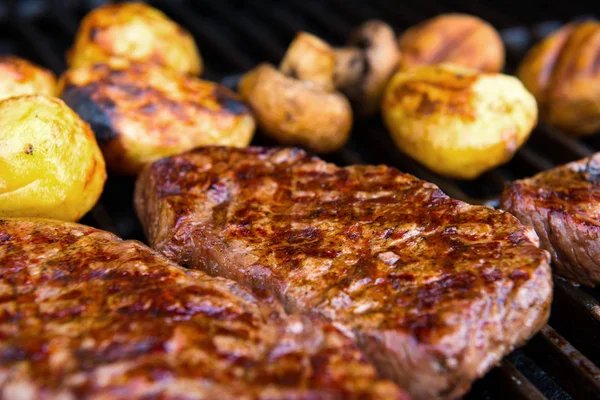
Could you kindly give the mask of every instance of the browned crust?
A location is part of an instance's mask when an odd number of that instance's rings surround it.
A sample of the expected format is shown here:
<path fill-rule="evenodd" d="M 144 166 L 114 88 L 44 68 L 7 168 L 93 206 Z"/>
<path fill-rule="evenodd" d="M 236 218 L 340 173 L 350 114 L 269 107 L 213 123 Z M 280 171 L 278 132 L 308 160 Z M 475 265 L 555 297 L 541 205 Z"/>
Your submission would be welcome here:
<path fill-rule="evenodd" d="M 511 214 L 473 206 L 446 197 L 437 187 L 385 166 L 356 166 L 338 168 L 297 150 L 249 148 L 241 150 L 213 147 L 159 161 L 145 169 L 137 183 L 135 200 L 138 213 L 152 246 L 182 264 L 242 282 L 280 297 L 288 310 L 309 310 L 327 317 L 354 334 L 383 374 L 392 377 L 418 398 L 458 397 L 469 388 L 469 384 L 542 327 L 548 317 L 552 286 L 547 253 L 536 246 L 537 239 L 530 228 L 523 227 Z"/>
<path fill-rule="evenodd" d="M 238 95 L 217 84 L 174 72 L 163 70 L 155 66 L 135 63 L 113 62 L 109 64 L 101 64 L 69 70 L 61 79 L 61 98 L 91 125 L 102 149 L 109 168 L 120 173 L 135 175 L 147 163 L 166 156 L 186 151 L 198 146 L 216 144 L 238 146 L 247 146 L 253 136 L 255 124 L 251 112 Z"/>
<path fill-rule="evenodd" d="M 551 124 L 576 135 L 587 135 L 599 132 L 600 126 L 600 21 L 585 21 L 566 25 L 539 43 L 530 50 L 519 67 L 517 74 L 524 84 L 535 96 L 539 104 L 543 118 Z"/>
<path fill-rule="evenodd" d="M 534 177 L 513 182 L 504 190 L 501 203 L 502 208 L 512 213 L 525 224 L 533 227 L 539 235 L 542 247 L 550 252 L 552 256 L 554 272 L 575 281 L 592 287 L 600 282 L 600 187 L 598 183 L 598 169 L 600 161 L 600 152 L 596 155 L 563 165 L 536 175 Z"/>
<path fill-rule="evenodd" d="M 474 16 L 463 14 L 444 14 L 431 19 L 409 29 L 399 37 L 400 59 L 400 69 L 404 70 L 421 65 L 430 65 L 440 63 L 452 63 L 484 72 L 500 72 L 504 65 L 504 48 L 503 43 L 497 31 L 488 23 Z"/>
<path fill-rule="evenodd" d="M 389 382 L 377 379 L 374 371 L 351 341 L 332 326 L 304 316 L 286 316 L 276 305 L 257 299 L 232 281 L 210 277 L 198 271 L 185 270 L 137 242 L 121 240 L 111 234 L 80 225 L 44 220 L 0 219 L 0 398 L 104 398 L 125 399 L 138 398 L 301 399 L 392 398 L 403 400 L 408 398 Z"/>
<path fill-rule="evenodd" d="M 190 32 L 177 24 L 160 11 L 142 2 L 121 2 L 114 4 L 106 4 L 94 9 L 83 18 L 75 37 L 73 47 L 68 50 L 66 56 L 67 62 L 70 68 L 85 66 L 108 61 L 113 58 L 121 58 L 143 63 L 153 64 L 162 68 L 167 68 L 184 73 L 199 75 L 203 72 L 203 62 L 199 51 Z"/>
<path fill-rule="evenodd" d="M 52 72 L 28 61 L 15 56 L 7 55 L 0 55 L 0 99 L 19 95 L 38 94 L 53 96 L 56 94 L 56 77 Z"/>

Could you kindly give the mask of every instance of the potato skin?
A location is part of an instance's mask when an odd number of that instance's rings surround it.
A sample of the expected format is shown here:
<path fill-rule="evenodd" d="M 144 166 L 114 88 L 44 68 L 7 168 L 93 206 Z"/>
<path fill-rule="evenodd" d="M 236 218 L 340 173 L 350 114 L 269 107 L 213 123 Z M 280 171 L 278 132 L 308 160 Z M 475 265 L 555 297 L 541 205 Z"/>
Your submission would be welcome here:
<path fill-rule="evenodd" d="M 566 25 L 533 47 L 528 53 L 519 67 L 517 75 L 529 90 L 534 94 L 539 105 L 542 118 L 550 124 L 570 133 L 575 136 L 583 136 L 600 132 L 600 63 L 598 62 L 600 53 L 600 23 L 594 20 Z"/>
<path fill-rule="evenodd" d="M 201 74 L 203 67 L 202 60 L 198 49 L 191 34 L 173 21 L 160 11 L 143 3 L 118 3 L 105 5 L 93 10 L 84 17 L 77 33 L 74 45 L 67 53 L 67 62 L 70 68 L 78 67 L 101 62 L 105 62 L 112 58 L 123 58 L 138 62 L 151 63 L 177 71 L 197 75 Z"/>
<path fill-rule="evenodd" d="M 449 64 L 442 64 L 434 66 L 425 66 L 398 73 L 393 77 L 386 91 L 382 106 L 384 120 L 395 142 L 401 150 L 440 175 L 462 179 L 474 179 L 484 172 L 508 161 L 527 138 L 537 121 L 537 106 L 534 98 L 516 78 L 500 74 L 486 74 Z"/>
<path fill-rule="evenodd" d="M 0 217 L 40 217 L 71 221 L 77 221 L 94 206 L 101 194 L 106 177 L 105 163 L 90 127 L 77 116 L 62 100 L 39 95 L 27 95 L 7 99 L 0 102 Z"/>
<path fill-rule="evenodd" d="M 18 57 L 8 55 L 6 56 L 0 56 L 0 100 L 15 96 L 31 94 L 40 94 L 50 96 L 56 95 L 56 78 L 52 72 L 46 69 Z"/>
<path fill-rule="evenodd" d="M 60 80 L 61 96 L 93 129 L 110 170 L 123 174 L 136 175 L 146 163 L 200 146 L 210 145 L 247 146 L 251 140 L 255 129 L 255 123 L 249 109 L 236 94 L 217 84 L 148 64 L 129 63 L 112 60 L 110 64 L 98 64 L 67 71 Z"/>
<path fill-rule="evenodd" d="M 401 35 L 398 42 L 401 55 L 399 69 L 403 70 L 422 65 L 432 65 L 440 63 L 451 63 L 485 72 L 499 72 L 503 69 L 505 58 L 504 46 L 500 36 L 493 26 L 481 19 L 467 14 L 444 14 L 428 20 L 409 29 Z"/>
<path fill-rule="evenodd" d="M 243 76 L 239 84 L 239 92 L 252 109 L 260 127 L 264 132 L 279 142 L 286 145 L 299 145 L 318 153 L 325 153 L 335 151 L 342 147 L 348 138 L 352 124 L 352 111 L 349 101 L 342 95 L 336 92 L 329 92 L 311 82 L 304 82 L 286 76 L 268 64 L 261 64 Z"/>

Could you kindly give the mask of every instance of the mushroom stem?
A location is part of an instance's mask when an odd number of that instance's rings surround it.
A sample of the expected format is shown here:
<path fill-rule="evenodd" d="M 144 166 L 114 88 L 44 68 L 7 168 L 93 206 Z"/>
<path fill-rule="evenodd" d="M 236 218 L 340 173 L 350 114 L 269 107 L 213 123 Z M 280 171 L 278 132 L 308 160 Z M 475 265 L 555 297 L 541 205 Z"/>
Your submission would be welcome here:
<path fill-rule="evenodd" d="M 359 81 L 366 68 L 366 62 L 364 53 L 361 49 L 354 47 L 344 47 L 335 49 L 335 58 L 334 83 L 336 88 L 347 88 L 355 85 L 357 81 Z"/>

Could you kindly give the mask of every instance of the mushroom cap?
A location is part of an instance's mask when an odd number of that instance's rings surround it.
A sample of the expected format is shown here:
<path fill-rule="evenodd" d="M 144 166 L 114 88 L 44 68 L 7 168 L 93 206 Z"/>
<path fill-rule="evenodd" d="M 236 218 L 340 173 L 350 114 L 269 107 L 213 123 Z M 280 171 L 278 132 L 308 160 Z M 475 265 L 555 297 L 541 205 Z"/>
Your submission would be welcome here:
<path fill-rule="evenodd" d="M 304 32 L 299 32 L 290 45 L 279 67 L 280 71 L 288 76 L 319 85 L 327 91 L 334 91 L 334 85 L 333 81 L 335 61 L 333 48 L 323 40 L 311 34 Z"/>
<path fill-rule="evenodd" d="M 350 98 L 357 113 L 367 115 L 374 113 L 379 107 L 381 98 L 386 85 L 398 66 L 399 52 L 396 37 L 391 27 L 383 21 L 371 20 L 362 24 L 353 31 L 345 48 L 339 49 L 336 53 L 336 86 Z"/>
<path fill-rule="evenodd" d="M 480 18 L 466 14 L 443 14 L 425 21 L 405 31 L 400 37 L 398 43 L 401 54 L 399 68 L 403 70 L 422 65 L 430 65 L 442 63 L 451 63 L 484 72 L 500 72 L 504 66 L 505 52 L 501 37 L 494 27 Z"/>
<path fill-rule="evenodd" d="M 269 64 L 261 64 L 244 75 L 240 81 L 239 88 L 240 94 L 253 110 L 259 126 L 264 132 L 284 145 L 300 145 L 318 153 L 324 153 L 334 151 L 342 147 L 348 139 L 352 123 L 352 111 L 348 100 L 342 95 L 336 92 L 328 92 L 321 87 L 286 76 Z"/>

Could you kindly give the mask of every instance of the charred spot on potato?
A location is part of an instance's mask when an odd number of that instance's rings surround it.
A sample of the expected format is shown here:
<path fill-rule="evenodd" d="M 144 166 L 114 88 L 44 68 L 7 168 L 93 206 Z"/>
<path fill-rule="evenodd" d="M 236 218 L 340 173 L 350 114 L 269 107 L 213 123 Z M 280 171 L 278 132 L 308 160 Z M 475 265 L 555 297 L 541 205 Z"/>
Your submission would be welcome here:
<path fill-rule="evenodd" d="M 24 153 L 28 155 L 33 155 L 34 148 L 32 144 L 30 143 L 25 145 Z"/>
<path fill-rule="evenodd" d="M 96 27 L 93 27 L 90 31 L 89 36 L 91 41 L 95 41 L 96 40 L 98 35 L 100 31 L 100 29 Z"/>
<path fill-rule="evenodd" d="M 234 94 L 222 87 L 216 87 L 215 90 L 216 101 L 222 106 L 224 110 L 229 112 L 235 115 L 239 115 L 246 114 L 250 112 L 248 106 L 240 100 L 236 98 Z"/>
<path fill-rule="evenodd" d="M 87 87 L 67 86 L 60 97 L 85 121 L 89 124 L 99 142 L 108 142 L 117 138 L 117 133 L 113 130 L 110 116 L 107 111 L 115 106 L 113 102 L 107 101 L 104 103 L 99 104 L 92 98 L 91 93 L 93 88 Z"/>

